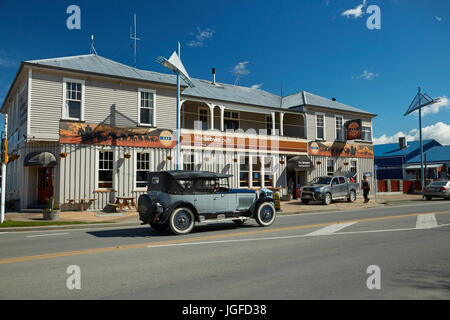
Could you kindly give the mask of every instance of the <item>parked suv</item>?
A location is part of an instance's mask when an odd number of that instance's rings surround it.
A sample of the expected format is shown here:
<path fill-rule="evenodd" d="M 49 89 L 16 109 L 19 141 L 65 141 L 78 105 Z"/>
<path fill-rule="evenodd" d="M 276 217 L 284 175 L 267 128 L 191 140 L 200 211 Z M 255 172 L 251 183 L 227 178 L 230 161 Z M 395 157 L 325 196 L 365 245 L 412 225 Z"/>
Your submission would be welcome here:
<path fill-rule="evenodd" d="M 244 223 L 248 218 L 254 218 L 259 225 L 265 227 L 271 225 L 275 219 L 274 201 L 270 190 L 262 189 L 258 191 L 241 189 L 230 189 L 228 182 L 230 175 L 211 172 L 175 170 L 176 171 L 148 172 L 148 189 L 147 194 L 141 195 L 138 200 L 138 210 L 142 224 L 150 224 L 154 229 L 163 230 L 169 228 L 174 234 L 188 234 L 193 228 L 195 223 L 201 223 L 225 221 L 232 221 L 239 225 Z"/>
<path fill-rule="evenodd" d="M 334 200 L 342 199 L 346 199 L 350 202 L 354 202 L 359 191 L 359 184 L 357 183 L 350 182 L 350 179 L 354 178 L 357 174 L 350 172 L 345 174 L 332 176 L 325 176 L 317 177 L 310 182 L 309 185 L 305 186 L 300 189 L 300 197 L 303 204 L 308 204 L 310 200 L 320 200 L 323 204 L 328 205 Z"/>

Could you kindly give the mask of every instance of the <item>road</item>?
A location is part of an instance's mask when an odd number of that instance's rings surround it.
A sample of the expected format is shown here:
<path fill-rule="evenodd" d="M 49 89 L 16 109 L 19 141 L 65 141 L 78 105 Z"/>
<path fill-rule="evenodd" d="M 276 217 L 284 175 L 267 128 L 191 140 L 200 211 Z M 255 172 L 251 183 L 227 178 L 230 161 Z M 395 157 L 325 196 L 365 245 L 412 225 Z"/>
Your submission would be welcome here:
<path fill-rule="evenodd" d="M 0 233 L 0 299 L 425 299 L 450 299 L 450 202 L 440 200 L 412 205 L 372 209 L 279 216 L 273 226 L 261 229 L 252 220 L 238 228 L 232 223 L 197 226 L 193 233 L 185 236 L 177 236 L 151 230 L 148 226 L 122 228 L 82 229 Z M 69 276 L 66 272 L 70 265 L 80 266 L 81 289 L 68 290 L 66 283 Z M 369 290 L 367 286 L 368 266 L 379 266 L 381 288 Z"/>

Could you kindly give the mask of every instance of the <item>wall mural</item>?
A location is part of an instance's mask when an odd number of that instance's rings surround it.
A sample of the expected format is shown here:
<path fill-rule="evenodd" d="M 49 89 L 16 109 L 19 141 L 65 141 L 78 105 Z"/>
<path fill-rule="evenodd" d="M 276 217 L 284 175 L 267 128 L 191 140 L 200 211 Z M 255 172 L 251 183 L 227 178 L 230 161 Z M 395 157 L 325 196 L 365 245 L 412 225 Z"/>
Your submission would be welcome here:
<path fill-rule="evenodd" d="M 67 121 L 60 121 L 60 143 L 83 144 L 90 144 L 114 146 L 148 147 L 161 148 L 175 148 L 176 141 L 171 130 L 161 129 L 112 126 L 105 124 L 91 124 Z"/>
<path fill-rule="evenodd" d="M 308 142 L 308 153 L 311 155 L 324 156 L 341 157 L 345 157 L 368 158 L 373 159 L 374 155 L 373 150 L 373 145 L 357 144 L 350 144 L 343 142 L 321 142 L 318 141 L 314 142 Z"/>

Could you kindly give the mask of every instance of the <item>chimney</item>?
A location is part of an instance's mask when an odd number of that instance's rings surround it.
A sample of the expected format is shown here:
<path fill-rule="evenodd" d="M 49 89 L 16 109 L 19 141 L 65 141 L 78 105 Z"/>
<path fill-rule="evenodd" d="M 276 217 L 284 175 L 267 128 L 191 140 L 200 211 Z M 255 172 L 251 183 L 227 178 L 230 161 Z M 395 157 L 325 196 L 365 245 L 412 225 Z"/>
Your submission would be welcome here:
<path fill-rule="evenodd" d="M 334 97 L 333 96 L 332 101 L 336 101 L 336 98 Z"/>
<path fill-rule="evenodd" d="M 211 82 L 215 85 L 216 84 L 215 77 L 215 68 L 212 68 L 213 82 Z"/>
<path fill-rule="evenodd" d="M 399 137 L 399 148 L 402 150 L 406 148 L 407 148 L 407 142 L 406 137 Z"/>

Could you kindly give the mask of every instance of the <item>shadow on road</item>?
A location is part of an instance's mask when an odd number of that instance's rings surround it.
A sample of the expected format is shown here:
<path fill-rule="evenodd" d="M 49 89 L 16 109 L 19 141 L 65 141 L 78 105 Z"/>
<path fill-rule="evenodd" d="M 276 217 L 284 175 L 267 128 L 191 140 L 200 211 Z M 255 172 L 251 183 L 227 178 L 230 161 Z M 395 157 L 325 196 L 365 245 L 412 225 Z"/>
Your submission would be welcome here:
<path fill-rule="evenodd" d="M 105 230 L 89 231 L 85 233 L 98 237 L 112 238 L 117 237 L 149 237 L 147 238 L 155 237 L 172 236 L 177 237 L 171 233 L 170 229 L 163 231 L 158 231 L 153 229 L 149 226 L 141 226 L 143 227 L 133 228 L 117 229 Z M 201 225 L 196 225 L 190 234 L 201 234 L 209 232 L 213 232 L 230 230 L 241 229 L 258 228 L 257 225 L 246 224 L 239 226 L 233 223 L 214 223 L 209 224 Z"/>

